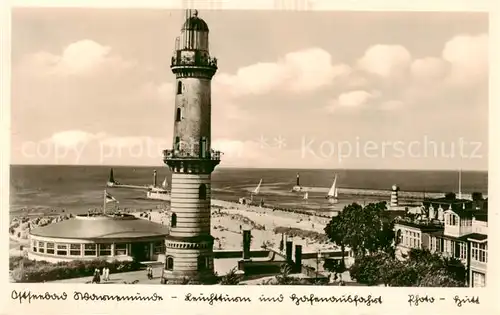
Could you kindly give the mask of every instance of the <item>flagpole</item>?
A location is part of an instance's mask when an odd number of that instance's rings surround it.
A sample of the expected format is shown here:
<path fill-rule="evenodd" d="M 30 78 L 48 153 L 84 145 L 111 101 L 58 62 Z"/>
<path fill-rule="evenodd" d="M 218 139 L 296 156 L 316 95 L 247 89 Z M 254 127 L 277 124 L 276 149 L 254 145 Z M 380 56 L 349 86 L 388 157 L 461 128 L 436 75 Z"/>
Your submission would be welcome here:
<path fill-rule="evenodd" d="M 106 212 L 106 198 L 107 192 L 105 188 L 104 193 L 104 199 L 103 210 L 103 214 L 107 213 Z"/>

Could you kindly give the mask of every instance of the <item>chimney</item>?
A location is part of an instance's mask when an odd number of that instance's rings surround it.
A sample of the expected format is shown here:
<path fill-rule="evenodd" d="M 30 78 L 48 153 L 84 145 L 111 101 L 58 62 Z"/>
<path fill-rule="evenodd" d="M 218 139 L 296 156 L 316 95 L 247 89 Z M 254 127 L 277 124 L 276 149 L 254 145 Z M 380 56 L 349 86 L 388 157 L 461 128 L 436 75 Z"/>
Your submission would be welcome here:
<path fill-rule="evenodd" d="M 251 235 L 251 231 L 249 230 L 244 230 L 243 233 L 243 260 L 249 260 L 250 258 L 250 253 Z"/>
<path fill-rule="evenodd" d="M 300 272 L 302 264 L 302 245 L 295 245 L 295 267 L 297 272 Z"/>
<path fill-rule="evenodd" d="M 293 262 L 292 256 L 293 246 L 293 242 L 291 241 L 287 241 L 286 244 L 286 261 L 289 263 Z"/>
<path fill-rule="evenodd" d="M 158 171 L 154 170 L 153 177 L 153 187 L 157 187 L 157 172 Z"/>

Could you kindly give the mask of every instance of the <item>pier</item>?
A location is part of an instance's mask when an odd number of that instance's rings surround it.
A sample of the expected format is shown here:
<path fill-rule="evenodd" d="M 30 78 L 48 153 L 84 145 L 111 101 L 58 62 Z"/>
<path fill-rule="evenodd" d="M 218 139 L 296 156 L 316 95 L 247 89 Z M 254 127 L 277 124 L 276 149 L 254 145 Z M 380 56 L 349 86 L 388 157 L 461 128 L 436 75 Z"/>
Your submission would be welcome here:
<path fill-rule="evenodd" d="M 370 189 L 348 188 L 342 188 L 338 187 L 338 193 L 343 195 L 366 196 L 391 197 L 391 190 L 378 190 Z M 425 196 L 425 198 L 441 198 L 445 196 L 445 193 L 435 192 L 424 192 L 402 191 L 398 191 L 400 198 L 409 199 L 423 200 Z M 326 187 L 294 186 L 291 190 L 298 192 L 321 193 L 327 194 L 330 188 Z M 462 198 L 472 200 L 472 195 L 462 193 Z M 485 198 L 487 197 L 483 195 Z"/>

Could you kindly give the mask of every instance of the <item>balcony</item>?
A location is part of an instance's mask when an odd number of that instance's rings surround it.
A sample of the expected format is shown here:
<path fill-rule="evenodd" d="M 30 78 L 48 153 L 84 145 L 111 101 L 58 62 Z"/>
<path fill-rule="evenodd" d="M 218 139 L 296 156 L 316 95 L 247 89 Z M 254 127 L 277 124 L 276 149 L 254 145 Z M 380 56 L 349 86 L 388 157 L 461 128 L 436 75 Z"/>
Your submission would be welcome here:
<path fill-rule="evenodd" d="M 439 230 L 444 229 L 444 223 L 441 222 L 436 220 L 428 220 L 414 219 L 406 217 L 401 217 L 403 218 L 395 218 L 394 223 L 402 225 L 404 225 L 417 228 L 424 230 L 432 230 L 437 229 Z"/>
<path fill-rule="evenodd" d="M 206 56 L 196 53 L 193 57 L 187 56 L 180 56 L 180 53 L 176 58 L 175 56 L 171 58 L 171 68 L 180 67 L 190 66 L 195 67 L 204 67 L 213 68 L 217 69 L 217 58 L 213 57 Z"/>
<path fill-rule="evenodd" d="M 163 160 L 192 160 L 199 159 L 203 160 L 220 161 L 220 159 L 222 152 L 213 150 L 205 151 L 205 152 L 193 150 L 188 151 L 186 150 L 176 150 L 168 149 L 163 151 Z"/>

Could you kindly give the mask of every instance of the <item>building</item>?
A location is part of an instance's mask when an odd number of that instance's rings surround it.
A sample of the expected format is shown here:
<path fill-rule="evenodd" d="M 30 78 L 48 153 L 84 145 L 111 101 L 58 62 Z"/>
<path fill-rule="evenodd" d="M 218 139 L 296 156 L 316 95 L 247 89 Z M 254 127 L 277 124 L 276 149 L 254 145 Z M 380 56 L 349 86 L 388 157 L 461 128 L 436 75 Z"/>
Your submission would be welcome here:
<path fill-rule="evenodd" d="M 487 263 L 487 238 L 488 230 L 487 212 L 485 208 L 479 209 L 469 200 L 447 200 L 443 198 L 424 201 L 422 208 L 423 215 L 415 219 L 405 218 L 396 220 L 395 226 L 398 256 L 401 257 L 411 249 L 427 249 L 432 252 L 439 253 L 446 257 L 452 257 L 461 261 L 468 270 L 468 284 L 472 287 L 482 287 L 486 285 Z"/>
<path fill-rule="evenodd" d="M 99 259 L 112 260 L 163 261 L 164 257 L 164 243 L 165 237 L 168 233 L 168 228 L 160 224 L 137 218 L 132 215 L 124 214 L 95 214 L 91 215 L 77 215 L 73 218 L 30 230 L 29 236 L 30 246 L 27 253 L 30 259 L 54 262 L 77 260 L 88 260 Z"/>
<path fill-rule="evenodd" d="M 178 283 L 187 279 L 195 283 L 210 283 L 215 280 L 214 268 L 213 239 L 210 233 L 211 209 L 211 174 L 220 161 L 220 153 L 211 149 L 211 80 L 217 70 L 217 60 L 209 55 L 209 29 L 205 21 L 199 18 L 197 10 L 187 10 L 186 19 L 179 36 L 176 41 L 174 54 L 171 59 L 171 69 L 176 77 L 176 95 L 175 99 L 173 148 L 164 151 L 164 162 L 172 172 L 171 195 L 171 222 L 170 233 L 166 239 L 166 257 L 164 275 L 166 283 Z"/>

